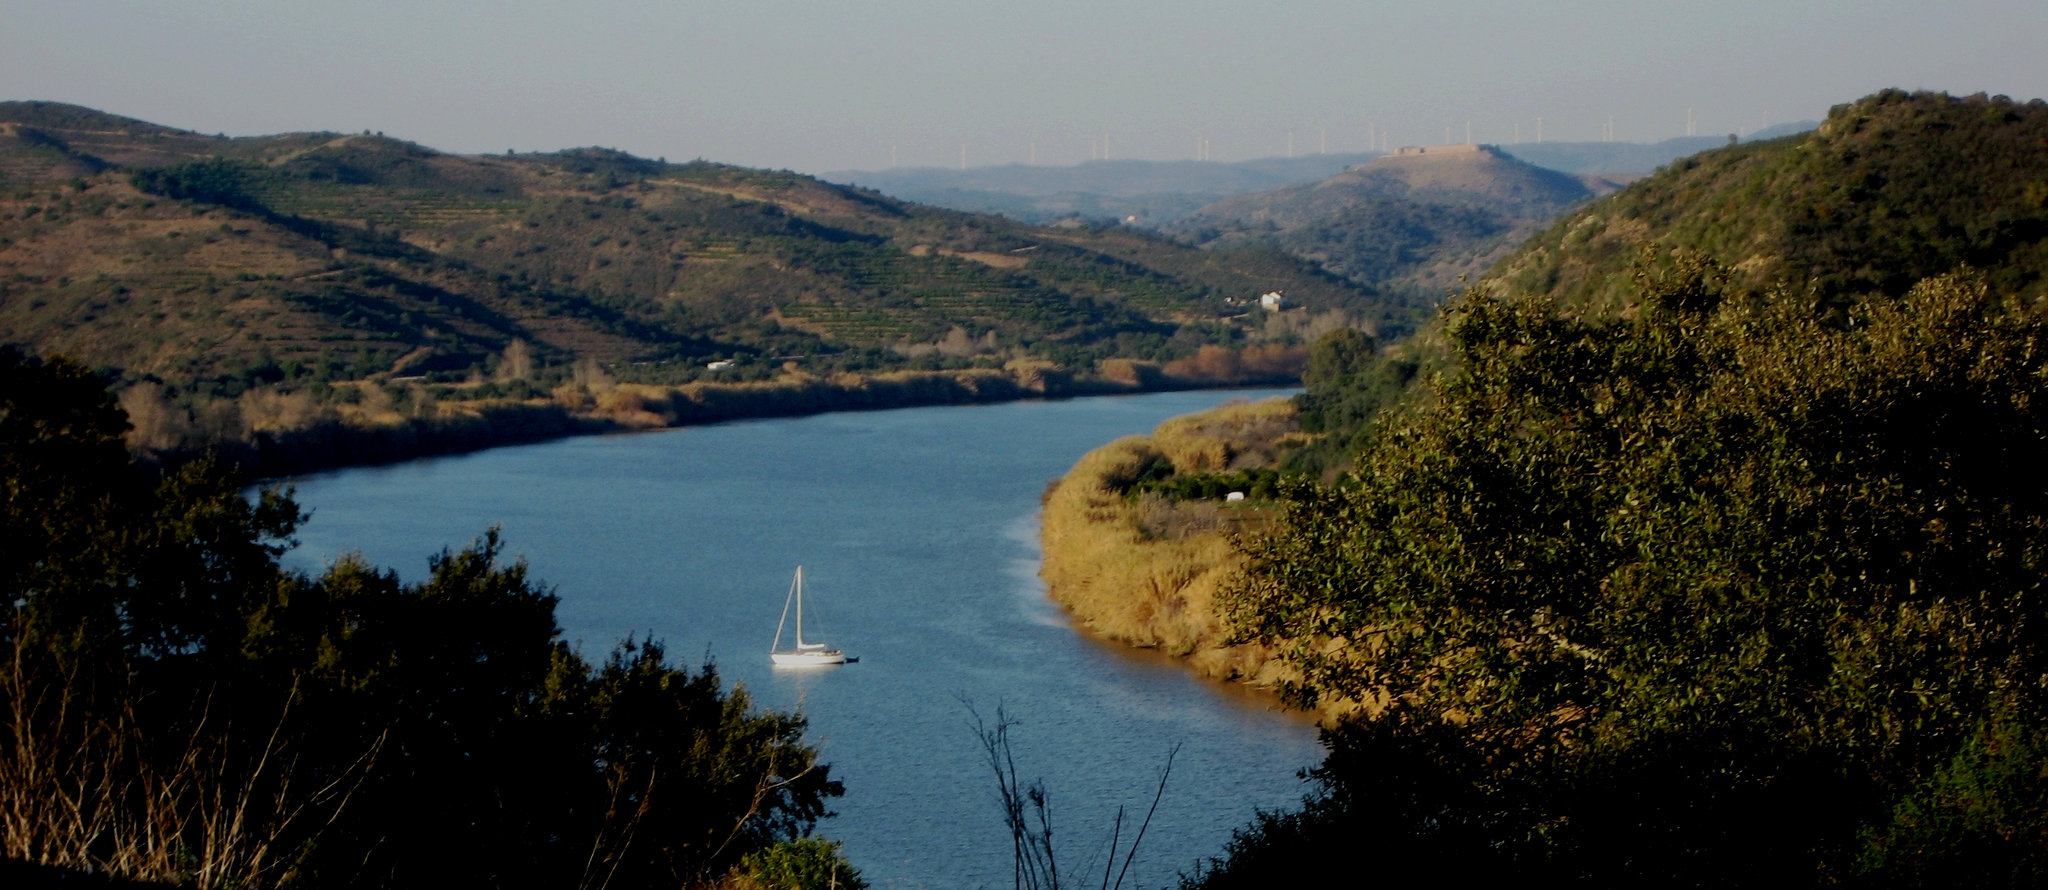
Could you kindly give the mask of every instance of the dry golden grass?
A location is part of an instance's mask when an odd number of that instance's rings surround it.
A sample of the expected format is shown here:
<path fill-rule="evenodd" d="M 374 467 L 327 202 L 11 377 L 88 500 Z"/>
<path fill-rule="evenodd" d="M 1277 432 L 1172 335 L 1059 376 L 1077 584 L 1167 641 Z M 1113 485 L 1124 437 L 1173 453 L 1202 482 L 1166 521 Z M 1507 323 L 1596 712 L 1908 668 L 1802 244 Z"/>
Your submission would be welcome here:
<path fill-rule="evenodd" d="M 1111 358 L 1098 361 L 1095 374 L 1102 379 L 1115 384 L 1133 387 L 1140 387 L 1157 378 L 1159 374 L 1156 364 L 1127 358 Z"/>
<path fill-rule="evenodd" d="M 166 740 L 147 737 L 134 700 L 105 714 L 87 708 L 74 666 L 32 658 L 18 636 L 6 654 L 11 667 L 0 680 L 0 714 L 11 730 L 0 737 L 0 858 L 93 874 L 92 886 L 112 886 L 115 877 L 204 890 L 271 886 L 289 882 L 290 867 L 301 850 L 278 840 L 295 837 L 311 845 L 348 804 L 383 742 L 381 737 L 338 774 L 313 775 L 289 749 L 290 701 L 278 718 L 278 730 L 235 739 L 218 727 L 223 715 L 209 713 L 210 699 L 188 716 L 190 734 Z"/>
<path fill-rule="evenodd" d="M 1276 441 L 1296 429 L 1291 401 L 1277 399 L 1258 403 L 1240 403 L 1164 423 L 1149 437 L 1124 438 L 1087 454 L 1046 494 L 1042 530 L 1044 561 L 1041 572 L 1052 597 L 1070 610 L 1087 630 L 1117 642 L 1175 653 L 1202 675 L 1271 687 L 1292 676 L 1266 647 L 1230 644 L 1215 602 L 1240 568 L 1242 557 L 1232 538 L 1269 520 L 1266 508 L 1246 503 L 1172 502 L 1157 498 L 1125 499 L 1108 480 L 1129 477 L 1154 456 L 1166 456 L 1179 471 L 1198 472 L 1271 465 Z"/>
<path fill-rule="evenodd" d="M 1010 253 L 996 253 L 980 251 L 961 251 L 943 250 L 942 254 L 953 256 L 1001 269 L 1012 269 L 1021 268 L 1028 264 L 1028 258 Z"/>

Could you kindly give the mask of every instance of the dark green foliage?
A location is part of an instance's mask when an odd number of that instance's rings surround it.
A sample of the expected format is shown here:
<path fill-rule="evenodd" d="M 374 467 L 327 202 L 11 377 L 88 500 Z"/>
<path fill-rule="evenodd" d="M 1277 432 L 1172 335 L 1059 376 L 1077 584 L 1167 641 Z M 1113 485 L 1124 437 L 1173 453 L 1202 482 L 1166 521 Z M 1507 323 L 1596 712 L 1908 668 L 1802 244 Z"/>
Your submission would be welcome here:
<path fill-rule="evenodd" d="M 2008 887 L 2041 886 L 2048 876 L 2048 797 L 2048 742 L 2040 723 L 1987 725 L 1955 754 L 1894 804 L 1889 816 L 1865 831 L 1866 845 L 1857 870 L 1875 887 Z"/>
<path fill-rule="evenodd" d="M 1172 473 L 1170 463 L 1166 475 L 1159 475 L 1156 471 L 1135 481 L 1125 492 L 1130 498 L 1153 493 L 1175 500 L 1221 500 L 1232 492 L 1242 492 L 1251 500 L 1273 500 L 1279 493 L 1280 471 L 1273 468 L 1254 468 L 1224 473 Z M 1147 467 L 1156 468 L 1164 459 L 1160 457 Z"/>
<path fill-rule="evenodd" d="M 626 643 L 600 667 L 587 663 L 558 638 L 552 593 L 507 559 L 494 530 L 468 548 L 436 555 L 418 584 L 346 558 L 315 577 L 282 571 L 275 562 L 302 516 L 287 496 L 271 490 L 249 499 L 231 476 L 205 462 L 150 478 L 133 469 L 119 439 L 127 424 L 95 377 L 64 361 L 0 352 L 1 602 L 7 611 L 0 635 L 0 828 L 10 855 L 36 863 L 201 886 L 684 886 L 721 876 L 748 854 L 806 834 L 841 789 L 802 741 L 801 718 L 753 711 L 743 691 L 722 689 L 716 670 L 674 668 L 656 643 Z"/>
<path fill-rule="evenodd" d="M 1632 297 L 1624 273 L 1644 240 L 1721 257 L 1734 266 L 1733 283 L 1746 292 L 1764 293 L 1785 284 L 1792 299 L 1813 299 L 1841 308 L 1870 293 L 1896 297 L 1921 280 L 1967 266 L 1977 269 L 1995 291 L 2028 301 L 2048 293 L 2048 149 L 2048 104 L 1977 95 L 1964 98 L 1889 90 L 1834 109 L 1818 130 L 1808 134 L 1707 152 L 1679 161 L 1624 190 L 1563 218 L 1520 248 L 1495 271 L 1517 290 L 1548 293 L 1567 306 L 1620 307 Z"/>
<path fill-rule="evenodd" d="M 1544 300 L 1470 292 L 1448 311 L 1460 371 L 1368 444 L 1353 475 L 1335 485 L 1293 484 L 1285 530 L 1256 544 L 1231 614 L 1243 634 L 1291 647 L 1307 696 L 1374 700 L 1384 707 L 1336 746 L 1324 776 L 1336 801 L 1261 826 L 1276 839 L 1327 830 L 1317 819 L 1391 819 L 1470 862 L 1605 885 L 1818 883 L 1921 867 L 1928 838 L 1947 831 L 2005 844 L 1984 857 L 1958 846 L 1959 868 L 2020 875 L 2048 857 L 2038 825 L 2039 772 L 2025 766 L 2034 735 L 1999 736 L 1994 728 L 2042 725 L 2048 601 L 2048 320 L 1969 277 L 1925 281 L 1896 302 L 1865 303 L 1843 322 L 1791 300 L 1752 300 L 1730 289 L 1718 267 L 1683 257 L 1638 269 L 1632 318 L 1572 316 Z M 1419 802 L 1385 811 L 1386 782 L 1420 783 Z M 1350 770 L 1387 759 L 1414 764 L 1410 775 L 1374 778 Z M 1341 795 L 1361 781 L 1374 791 L 1361 812 Z M 1348 744 L 1376 753 L 1354 762 L 1337 755 Z"/>
<path fill-rule="evenodd" d="M 1321 435 L 1311 445 L 1288 454 L 1284 468 L 1295 473 L 1326 474 L 1341 468 L 1371 439 L 1374 418 L 1406 397 L 1418 375 L 1418 363 L 1382 353 L 1370 335 L 1353 329 L 1341 329 L 1324 336 L 1312 348 L 1303 381 L 1305 392 L 1295 398 L 1304 431 Z"/>
<path fill-rule="evenodd" d="M 214 158 L 167 167 L 138 170 L 129 177 L 138 189 L 174 199 L 213 204 L 251 212 L 260 211 L 261 206 L 247 189 L 248 175 L 243 165 L 232 161 Z"/>
<path fill-rule="evenodd" d="M 815 838 L 802 838 L 773 845 L 742 860 L 741 867 L 745 876 L 761 890 L 866 890 L 866 883 L 840 853 L 837 843 Z"/>
<path fill-rule="evenodd" d="M 0 499 L 0 582 L 9 591 L 65 588 L 102 582 L 102 572 L 118 571 L 107 565 L 106 541 L 124 519 L 117 508 L 141 481 L 109 468 L 125 468 L 127 460 L 123 437 L 129 425 L 101 380 L 77 364 L 61 359 L 47 361 L 26 355 L 12 347 L 0 347 Z M 15 596 L 7 596 L 0 605 L 10 616 L 17 607 Z"/>
<path fill-rule="evenodd" d="M 1220 858 L 1213 859 L 1194 875 L 1183 877 L 1183 886 L 1226 890 L 1305 885 L 1321 882 L 1364 885 L 1367 880 L 1395 885 L 1413 881 L 1464 887 L 1511 876 L 1511 859 L 1493 845 L 1477 816 L 1488 811 L 1489 791 L 1479 783 L 1481 754 L 1440 726 L 1416 730 L 1389 723 L 1353 723 L 1325 731 L 1326 761 L 1307 775 L 1316 789 L 1297 812 L 1260 812 L 1251 825 L 1239 830 Z M 1356 863 L 1332 863 L 1331 851 L 1364 848 L 1368 858 Z M 1350 874 L 1334 877 L 1333 868 Z"/>
<path fill-rule="evenodd" d="M 577 695 L 563 695 L 574 707 L 565 714 L 559 700 L 549 706 L 592 728 L 586 750 L 594 750 L 607 788 L 602 852 L 610 879 L 628 886 L 675 886 L 722 874 L 743 856 L 801 837 L 827 812 L 824 801 L 842 790 L 801 742 L 805 721 L 789 714 L 754 714 L 744 690 L 722 691 L 716 672 L 709 664 L 695 675 L 668 666 L 660 645 L 624 643 Z"/>
<path fill-rule="evenodd" d="M 1449 254 L 1471 250 L 1516 228 L 1521 219 L 1493 208 L 1424 203 L 1396 198 L 1380 198 L 1361 202 L 1341 217 L 1274 237 L 1276 243 L 1293 254 L 1318 260 L 1333 272 L 1361 283 L 1387 284 Z M 1562 207 L 1562 203 L 1536 217 L 1542 220 Z"/>
<path fill-rule="evenodd" d="M 1174 477 L 1175 468 L 1170 458 L 1160 453 L 1150 453 L 1144 462 L 1133 468 L 1126 474 L 1112 474 L 1105 477 L 1105 483 L 1115 490 L 1127 493 L 1137 487 L 1150 484 L 1157 484 Z"/>
<path fill-rule="evenodd" d="M 1303 385 L 1308 388 L 1327 391 L 1335 388 L 1369 368 L 1378 352 L 1377 343 L 1369 333 L 1352 328 L 1344 328 L 1327 334 L 1314 345 L 1303 375 Z"/>

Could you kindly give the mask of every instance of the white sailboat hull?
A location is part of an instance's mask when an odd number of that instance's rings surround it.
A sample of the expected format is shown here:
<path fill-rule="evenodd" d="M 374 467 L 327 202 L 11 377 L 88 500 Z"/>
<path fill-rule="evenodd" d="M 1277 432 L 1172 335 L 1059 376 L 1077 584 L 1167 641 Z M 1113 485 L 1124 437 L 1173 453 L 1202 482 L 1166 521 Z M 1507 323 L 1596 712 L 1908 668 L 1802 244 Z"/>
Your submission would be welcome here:
<path fill-rule="evenodd" d="M 844 664 L 847 659 L 843 652 L 836 650 L 815 652 L 771 652 L 772 663 L 778 666 L 800 667 L 805 666 L 819 666 Z"/>
<path fill-rule="evenodd" d="M 847 657 L 842 650 L 817 642 L 807 642 L 804 638 L 803 571 L 800 565 L 796 571 L 784 610 L 783 621 L 787 622 L 793 605 L 796 619 L 795 650 L 780 649 L 783 625 L 779 622 L 775 641 L 771 646 L 770 654 L 772 663 L 777 666 L 801 667 L 839 665 L 854 660 Z"/>

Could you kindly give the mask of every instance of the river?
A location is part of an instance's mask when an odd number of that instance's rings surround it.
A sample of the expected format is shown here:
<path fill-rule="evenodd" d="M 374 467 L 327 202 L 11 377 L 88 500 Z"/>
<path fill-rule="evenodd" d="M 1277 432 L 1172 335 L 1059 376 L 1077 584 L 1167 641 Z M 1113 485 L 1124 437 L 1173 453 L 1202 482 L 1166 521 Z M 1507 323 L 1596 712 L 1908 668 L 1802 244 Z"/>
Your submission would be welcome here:
<path fill-rule="evenodd" d="M 291 479 L 310 518 L 286 563 L 314 571 L 351 549 L 413 581 L 425 574 L 428 553 L 466 544 L 493 524 L 536 576 L 557 588 L 563 633 L 596 661 L 623 637 L 652 635 L 687 665 L 714 658 L 725 681 L 745 684 L 758 706 L 799 710 L 810 720 L 809 738 L 848 789 L 817 833 L 839 841 L 873 888 L 1005 888 L 1012 883 L 1010 845 L 966 702 L 991 719 L 999 707 L 1018 722 L 1011 735 L 1021 776 L 1043 778 L 1052 805 L 1063 873 L 1101 877 L 1110 826 L 1119 805 L 1142 818 L 1170 748 L 1180 745 L 1162 803 L 1124 886 L 1161 887 L 1213 854 L 1258 810 L 1292 806 L 1304 790 L 1296 772 L 1320 760 L 1313 725 L 1257 696 L 1195 678 L 1167 660 L 1101 643 L 1076 631 L 1036 577 L 1038 497 L 1088 449 L 1227 400 L 1277 393 L 1207 391 L 838 414 L 564 440 Z M 813 632 L 861 659 L 842 668 L 771 668 L 766 656 L 795 566 L 802 564 Z"/>

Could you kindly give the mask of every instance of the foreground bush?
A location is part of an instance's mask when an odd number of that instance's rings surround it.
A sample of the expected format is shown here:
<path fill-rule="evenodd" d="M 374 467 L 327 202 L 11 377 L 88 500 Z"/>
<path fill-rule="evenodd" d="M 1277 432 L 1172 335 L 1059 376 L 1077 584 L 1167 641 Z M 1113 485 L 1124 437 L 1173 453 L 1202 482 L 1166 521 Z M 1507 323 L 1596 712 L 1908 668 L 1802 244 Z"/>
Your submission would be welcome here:
<path fill-rule="evenodd" d="M 2039 730 L 2048 714 L 2048 323 L 2037 307 L 2000 299 L 1968 276 L 1928 280 L 1902 299 L 1870 301 L 1844 320 L 1795 299 L 1725 299 L 1718 268 L 1684 257 L 1638 272 L 1639 301 L 1622 317 L 1568 315 L 1547 301 L 1470 293 L 1450 310 L 1449 334 L 1462 368 L 1358 455 L 1357 471 L 1335 486 L 1295 485 L 1283 530 L 1251 547 L 1245 584 L 1226 602 L 1240 634 L 1286 648 L 1305 698 L 1371 700 L 1384 707 L 1332 733 L 1319 796 L 1306 812 L 1262 821 L 1209 877 L 1211 887 L 1268 881 L 1287 868 L 1285 851 L 1342 835 L 1379 837 L 1415 861 L 1613 885 L 1836 883 L 1915 884 L 1945 872 L 1982 885 L 2035 885 L 2048 875 L 2048 824 Z"/>
<path fill-rule="evenodd" d="M 426 581 L 405 585 L 392 573 L 346 558 L 315 577 L 281 570 L 276 562 L 302 514 L 286 495 L 269 490 L 251 502 L 225 473 L 201 463 L 150 479 L 131 468 L 121 441 L 127 424 L 98 380 L 78 367 L 0 351 L 0 358 L 0 762 L 0 856 L 25 863 L 191 886 L 693 886 L 720 877 L 748 855 L 805 835 L 840 789 L 803 741 L 800 717 L 753 711 L 743 690 L 723 690 L 715 670 L 671 667 L 658 644 L 626 642 L 597 667 L 559 640 L 552 593 L 506 559 L 494 531 L 464 550 L 438 555 Z"/>

